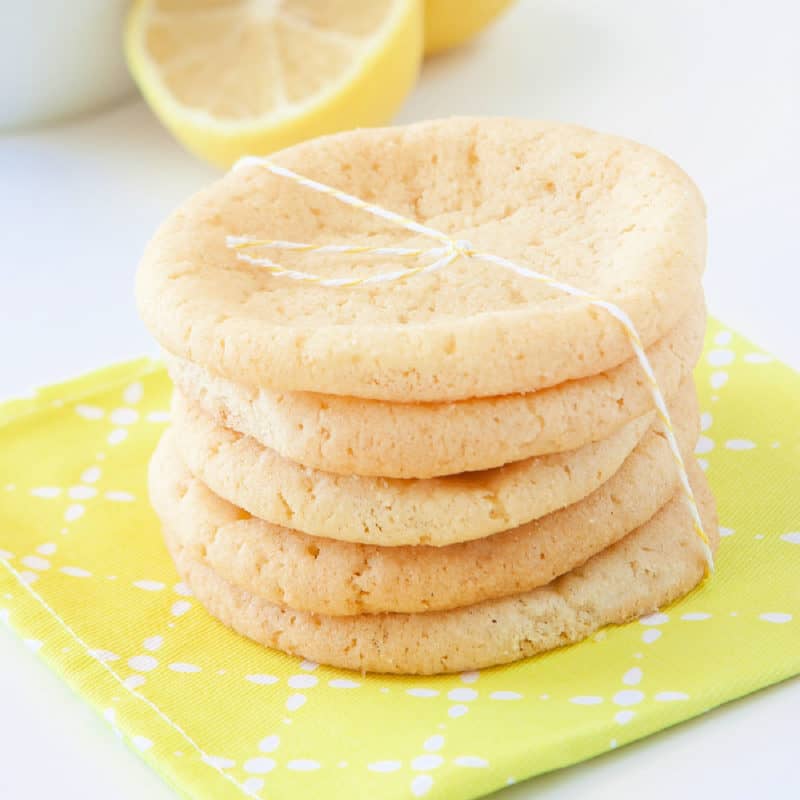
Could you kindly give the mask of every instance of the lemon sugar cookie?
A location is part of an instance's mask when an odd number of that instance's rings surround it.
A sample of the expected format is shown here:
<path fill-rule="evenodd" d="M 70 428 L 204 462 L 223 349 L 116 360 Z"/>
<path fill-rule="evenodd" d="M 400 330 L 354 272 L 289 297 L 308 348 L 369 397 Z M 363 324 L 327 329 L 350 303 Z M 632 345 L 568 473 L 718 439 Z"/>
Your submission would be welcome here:
<path fill-rule="evenodd" d="M 652 407 L 651 391 L 636 357 L 608 371 L 533 393 L 467 400 L 455 403 L 393 403 L 311 393 L 290 393 L 236 384 L 195 363 L 163 353 L 169 373 L 180 392 L 223 426 L 249 435 L 287 459 L 328 472 L 399 478 L 424 478 L 492 468 L 539 455 L 570 450 L 607 437 L 623 425 Z M 705 310 L 702 296 L 698 296 L 687 315 L 647 351 L 664 395 L 672 396 L 699 358 L 705 327 Z"/>
<path fill-rule="evenodd" d="M 531 590 L 572 569 L 645 522 L 674 494 L 679 481 L 668 446 L 656 423 L 611 478 L 584 500 L 517 528 L 469 542 L 442 547 L 418 546 L 384 547 L 358 544 L 311 536 L 254 518 L 217 496 L 189 472 L 180 459 L 171 433 L 166 434 L 150 464 L 150 492 L 156 511 L 179 538 L 188 555 L 205 562 L 223 578 L 268 601 L 296 609 L 335 616 L 392 611 L 410 613 L 453 608 Z M 695 397 L 687 393 L 684 406 L 675 411 L 677 434 L 685 457 L 689 458 L 700 428 Z"/>
<path fill-rule="evenodd" d="M 606 439 L 571 451 L 540 456 L 490 470 L 428 479 L 394 479 L 339 475 L 309 468 L 283 458 L 251 438 L 220 426 L 176 392 L 172 411 L 174 439 L 185 465 L 217 494 L 261 519 L 318 536 L 385 546 L 428 544 L 438 547 L 503 531 L 571 504 L 591 493 L 615 473 L 654 421 L 652 412 L 632 421 Z"/>
<path fill-rule="evenodd" d="M 177 533 L 167 522 L 164 534 L 179 573 L 201 603 L 222 622 L 257 642 L 304 658 L 348 669 L 381 673 L 428 674 L 449 673 L 506 663 L 581 640 L 605 625 L 620 624 L 655 611 L 691 590 L 704 576 L 705 558 L 683 495 L 679 492 L 648 522 L 577 569 L 534 591 L 452 610 L 413 614 L 394 613 L 337 617 L 306 613 L 266 602 L 221 578 L 216 572 L 184 551 Z M 703 474 L 694 466 L 693 484 L 713 550 L 717 547 L 718 535 L 714 503 Z"/>
<path fill-rule="evenodd" d="M 458 400 L 533 391 L 614 368 L 632 356 L 628 335 L 616 319 L 587 300 L 489 263 L 459 257 L 445 269 L 385 285 L 327 286 L 276 276 L 243 256 L 228 236 L 309 243 L 428 248 L 440 245 L 251 163 L 231 172 L 189 200 L 164 223 L 147 248 L 137 274 L 137 305 L 149 330 L 166 350 L 243 385 L 286 391 L 308 391 L 397 402 Z M 274 162 L 417 220 L 477 249 L 507 258 L 616 304 L 629 315 L 644 345 L 649 347 L 678 323 L 696 296 L 706 257 L 704 202 L 690 179 L 670 159 L 640 144 L 570 125 L 517 120 L 456 118 L 396 128 L 358 130 L 312 140 L 275 154 Z M 287 269 L 338 278 L 367 277 L 399 268 L 394 256 L 266 250 L 247 253 L 275 260 Z"/>

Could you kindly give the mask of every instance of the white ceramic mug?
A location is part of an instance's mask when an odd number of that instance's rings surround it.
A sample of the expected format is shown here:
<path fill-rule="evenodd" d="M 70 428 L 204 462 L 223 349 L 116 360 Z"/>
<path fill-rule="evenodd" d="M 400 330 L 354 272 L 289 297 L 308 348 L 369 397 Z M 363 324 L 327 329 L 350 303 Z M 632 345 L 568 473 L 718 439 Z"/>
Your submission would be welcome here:
<path fill-rule="evenodd" d="M 98 108 L 118 100 L 132 91 L 133 85 L 124 62 L 122 36 L 127 0 L 0 0 L 0 130 L 39 124 Z"/>

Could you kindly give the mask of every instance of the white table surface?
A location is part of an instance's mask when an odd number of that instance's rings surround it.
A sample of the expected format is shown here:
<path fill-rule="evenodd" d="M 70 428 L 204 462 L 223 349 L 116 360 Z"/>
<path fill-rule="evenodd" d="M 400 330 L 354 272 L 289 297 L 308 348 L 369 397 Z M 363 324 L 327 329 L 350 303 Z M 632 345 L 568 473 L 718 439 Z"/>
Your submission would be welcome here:
<path fill-rule="evenodd" d="M 568 120 L 638 139 L 661 149 L 677 160 L 700 183 L 709 207 L 710 245 L 706 286 L 711 310 L 796 367 L 800 367 L 798 300 L 800 293 L 800 48 L 797 43 L 800 12 L 792 2 L 597 2 L 520 0 L 516 8 L 476 44 L 426 64 L 420 84 L 399 115 L 399 122 L 452 114 L 499 114 Z M 185 196 L 218 174 L 181 151 L 139 101 L 47 130 L 0 137 L 0 227 L 3 261 L 0 271 L 0 398 L 155 348 L 136 317 L 132 296 L 133 271 L 145 242 L 163 216 Z M 796 760 L 800 681 L 794 679 L 601 758 L 518 785 L 497 795 L 498 800 L 587 796 L 601 798 L 799 797 L 800 781 Z M 159 800 L 174 797 L 168 788 L 115 738 L 106 725 L 0 625 L 0 798 Z"/>

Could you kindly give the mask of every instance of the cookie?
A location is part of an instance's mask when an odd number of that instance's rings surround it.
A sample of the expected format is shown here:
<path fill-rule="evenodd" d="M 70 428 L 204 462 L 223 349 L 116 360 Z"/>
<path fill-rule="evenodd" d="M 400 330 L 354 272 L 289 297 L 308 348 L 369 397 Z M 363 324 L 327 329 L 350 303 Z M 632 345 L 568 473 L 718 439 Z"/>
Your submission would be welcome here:
<path fill-rule="evenodd" d="M 700 540 L 694 531 L 684 495 L 679 491 L 652 519 L 575 570 L 531 592 L 448 611 L 436 611 L 420 614 L 383 614 L 334 617 L 308 613 L 274 605 L 230 583 L 181 547 L 179 535 L 167 524 L 164 528 L 166 541 L 181 576 L 212 615 L 241 634 L 267 646 L 322 663 L 363 672 L 415 674 L 449 673 L 507 663 L 581 640 L 603 626 L 623 623 L 658 609 L 687 593 L 702 579 L 705 562 Z M 693 463 L 692 481 L 713 549 L 719 541 L 713 500 L 703 475 Z"/>
<path fill-rule="evenodd" d="M 278 455 L 252 438 L 215 424 L 213 420 L 175 391 L 173 403 L 173 429 L 178 450 L 187 467 L 215 493 L 258 518 L 310 534 L 347 541 L 387 546 L 428 544 L 436 547 L 478 538 L 509 529 L 583 499 L 613 475 L 646 432 L 655 417 L 652 411 L 630 422 L 603 441 L 588 444 L 574 451 L 540 456 L 486 471 L 420 480 L 338 475 L 303 466 Z"/>
<path fill-rule="evenodd" d="M 570 450 L 610 436 L 619 427 L 652 407 L 650 388 L 635 357 L 609 371 L 533 393 L 467 400 L 456 403 L 401 404 L 311 393 L 286 393 L 236 384 L 194 363 L 163 353 L 169 373 L 178 390 L 221 424 L 251 436 L 283 457 L 327 472 L 400 478 L 425 478 L 486 469 L 548 453 Z M 683 378 L 689 375 L 702 349 L 705 320 L 704 300 L 699 296 L 693 309 L 674 328 L 651 347 L 648 354 L 663 393 L 672 397 Z"/>
<path fill-rule="evenodd" d="M 531 590 L 578 566 L 652 517 L 671 498 L 679 481 L 666 440 L 654 425 L 613 477 L 584 500 L 515 529 L 465 543 L 439 547 L 378 547 L 309 536 L 250 517 L 215 495 L 182 464 L 170 432 L 165 435 L 152 460 L 150 470 L 150 495 L 155 509 L 192 559 L 204 561 L 221 577 L 267 601 L 299 610 L 336 616 L 393 611 L 411 613 L 455 608 Z M 693 412 L 679 415 L 686 424 L 675 430 L 686 459 L 690 458 L 699 425 L 695 399 L 689 396 Z"/>
<path fill-rule="evenodd" d="M 613 368 L 631 357 L 631 345 L 622 325 L 605 310 L 547 284 L 462 255 L 445 268 L 390 283 L 332 287 L 272 275 L 268 269 L 242 260 L 243 251 L 230 247 L 227 237 L 252 237 L 309 243 L 428 248 L 441 244 L 353 208 L 250 162 L 193 197 L 166 221 L 147 248 L 137 274 L 137 305 L 147 326 L 166 351 L 206 367 L 236 383 L 285 391 L 306 391 L 398 402 L 440 402 L 534 391 Z M 351 131 L 299 144 L 273 157 L 279 164 L 405 215 L 485 251 L 502 256 L 615 303 L 629 314 L 645 346 L 652 346 L 684 317 L 697 293 L 705 259 L 706 240 L 704 203 L 692 181 L 669 159 L 643 145 L 569 125 L 508 119 L 448 119 L 401 127 Z M 417 258 L 250 248 L 245 254 L 271 259 L 288 268 L 327 277 L 362 278 L 436 260 L 434 255 Z"/>

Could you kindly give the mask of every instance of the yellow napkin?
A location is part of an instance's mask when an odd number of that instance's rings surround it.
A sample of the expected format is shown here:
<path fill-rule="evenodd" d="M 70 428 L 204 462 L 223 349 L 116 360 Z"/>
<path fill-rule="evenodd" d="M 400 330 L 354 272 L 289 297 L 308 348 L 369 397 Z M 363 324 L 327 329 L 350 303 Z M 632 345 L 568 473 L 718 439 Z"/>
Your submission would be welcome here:
<path fill-rule="evenodd" d="M 210 618 L 179 582 L 160 539 L 158 523 L 148 504 L 145 485 L 146 462 L 167 421 L 170 386 L 160 365 L 143 360 L 116 366 L 0 406 L 0 616 L 101 713 L 146 760 L 181 793 L 194 798 L 373 798 L 472 798 L 518 780 L 605 752 L 800 671 L 800 376 L 717 323 L 712 323 L 698 376 L 705 429 L 697 450 L 718 498 L 723 535 L 715 576 L 681 602 L 639 622 L 603 631 L 582 644 L 507 667 L 442 678 L 367 677 L 319 666 L 264 649 L 234 634 Z"/>

